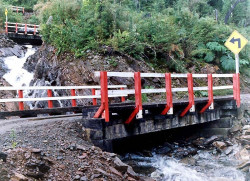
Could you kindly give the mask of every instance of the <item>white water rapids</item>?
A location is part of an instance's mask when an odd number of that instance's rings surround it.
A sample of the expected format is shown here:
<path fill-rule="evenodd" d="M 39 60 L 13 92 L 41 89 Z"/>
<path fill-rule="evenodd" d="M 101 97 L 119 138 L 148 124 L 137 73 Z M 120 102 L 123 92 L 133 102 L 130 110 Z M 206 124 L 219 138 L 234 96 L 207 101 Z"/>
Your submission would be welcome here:
<path fill-rule="evenodd" d="M 33 73 L 31 73 L 24 69 L 23 66 L 26 61 L 28 57 L 34 54 L 36 50 L 30 45 L 26 45 L 27 49 L 27 52 L 20 58 L 16 56 L 13 56 L 7 57 L 3 59 L 9 70 L 9 72 L 4 75 L 3 78 L 11 85 L 17 87 L 25 86 L 29 86 L 30 83 L 33 78 Z"/>

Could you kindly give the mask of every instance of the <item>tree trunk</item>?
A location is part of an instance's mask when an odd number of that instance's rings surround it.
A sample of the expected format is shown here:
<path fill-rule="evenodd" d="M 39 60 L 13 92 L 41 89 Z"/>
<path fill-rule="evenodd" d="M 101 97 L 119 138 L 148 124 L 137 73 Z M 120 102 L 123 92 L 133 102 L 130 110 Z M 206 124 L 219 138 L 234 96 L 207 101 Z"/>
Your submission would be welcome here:
<path fill-rule="evenodd" d="M 225 21 L 224 19 L 225 24 L 228 24 L 229 19 L 231 14 L 234 10 L 237 5 L 242 2 L 245 2 L 247 0 L 236 0 L 236 1 L 233 5 L 228 11 L 225 17 Z"/>

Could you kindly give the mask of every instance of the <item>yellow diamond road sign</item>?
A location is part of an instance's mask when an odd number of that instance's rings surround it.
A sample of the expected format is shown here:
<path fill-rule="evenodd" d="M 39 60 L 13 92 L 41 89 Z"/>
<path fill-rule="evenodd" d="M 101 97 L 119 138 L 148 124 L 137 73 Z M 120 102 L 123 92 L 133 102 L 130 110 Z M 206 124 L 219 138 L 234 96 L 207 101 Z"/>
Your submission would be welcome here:
<path fill-rule="evenodd" d="M 7 7 L 5 10 L 5 14 L 7 17 L 8 12 Z"/>
<path fill-rule="evenodd" d="M 247 44 L 248 40 L 244 37 L 237 31 L 235 30 L 230 36 L 226 42 L 225 41 L 225 46 L 229 49 L 235 54 L 237 54 L 243 49 L 246 44 Z"/>

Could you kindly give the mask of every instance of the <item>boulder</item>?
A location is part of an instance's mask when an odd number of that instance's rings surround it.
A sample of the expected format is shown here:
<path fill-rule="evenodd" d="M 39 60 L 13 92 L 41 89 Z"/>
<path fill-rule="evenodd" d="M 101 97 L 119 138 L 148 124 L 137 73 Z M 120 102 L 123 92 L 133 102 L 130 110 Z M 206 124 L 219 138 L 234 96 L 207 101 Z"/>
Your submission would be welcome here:
<path fill-rule="evenodd" d="M 250 135 L 244 135 L 239 138 L 242 139 L 250 141 Z"/>
<path fill-rule="evenodd" d="M 237 132 L 241 131 L 241 126 L 239 125 L 235 125 L 228 131 L 232 134 L 233 134 Z"/>
<path fill-rule="evenodd" d="M 219 149 L 223 149 L 226 148 L 227 144 L 221 141 L 215 141 L 214 143 L 213 141 L 213 146 L 214 146 Z"/>
<path fill-rule="evenodd" d="M 0 160 L 3 160 L 5 163 L 8 155 L 6 153 L 0 152 Z"/>
<path fill-rule="evenodd" d="M 11 177 L 10 181 L 28 181 L 28 178 L 21 174 L 15 172 L 13 177 Z"/>
<path fill-rule="evenodd" d="M 250 167 L 250 161 L 248 161 L 250 160 L 246 161 L 242 163 L 238 166 L 238 169 L 243 169 L 247 167 Z"/>
<path fill-rule="evenodd" d="M 115 167 L 116 169 L 122 172 L 128 171 L 127 170 L 129 166 L 121 161 L 118 157 L 115 157 L 114 161 Z"/>
<path fill-rule="evenodd" d="M 208 145 L 215 141 L 216 141 L 220 138 L 216 135 L 213 136 L 205 140 L 204 145 Z"/>

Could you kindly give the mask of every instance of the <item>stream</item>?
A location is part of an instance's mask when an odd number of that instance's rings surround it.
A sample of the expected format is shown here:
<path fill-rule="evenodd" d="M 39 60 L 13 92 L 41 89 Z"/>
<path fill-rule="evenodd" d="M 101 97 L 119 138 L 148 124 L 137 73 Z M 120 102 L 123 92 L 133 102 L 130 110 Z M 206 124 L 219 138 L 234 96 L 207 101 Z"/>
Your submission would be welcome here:
<path fill-rule="evenodd" d="M 122 156 L 122 160 L 132 166 L 136 172 L 142 175 L 149 176 L 159 181 L 243 181 L 247 180 L 245 173 L 241 172 L 240 170 L 236 169 L 239 162 L 235 157 L 235 154 L 239 151 L 240 147 L 239 145 L 233 145 L 231 154 L 227 154 L 219 152 L 214 148 L 198 149 L 194 148 L 188 143 L 183 145 L 175 142 L 170 143 L 171 149 L 167 146 L 156 147 L 148 150 L 149 154 L 147 155 L 141 152 L 131 153 L 127 153 Z M 36 49 L 30 45 L 24 45 L 27 49 L 26 53 L 20 57 L 14 56 L 3 58 L 5 64 L 9 70 L 3 77 L 9 84 L 16 87 L 21 86 L 29 86 L 33 78 L 33 74 L 24 69 L 23 66 L 29 56 L 33 55 L 36 51 Z M 186 153 L 190 148 L 196 149 L 195 153 L 184 155 L 177 155 L 181 152 Z M 158 150 L 166 150 L 165 154 Z M 27 96 L 30 93 L 23 93 Z M 33 108 L 34 104 L 29 107 Z"/>

